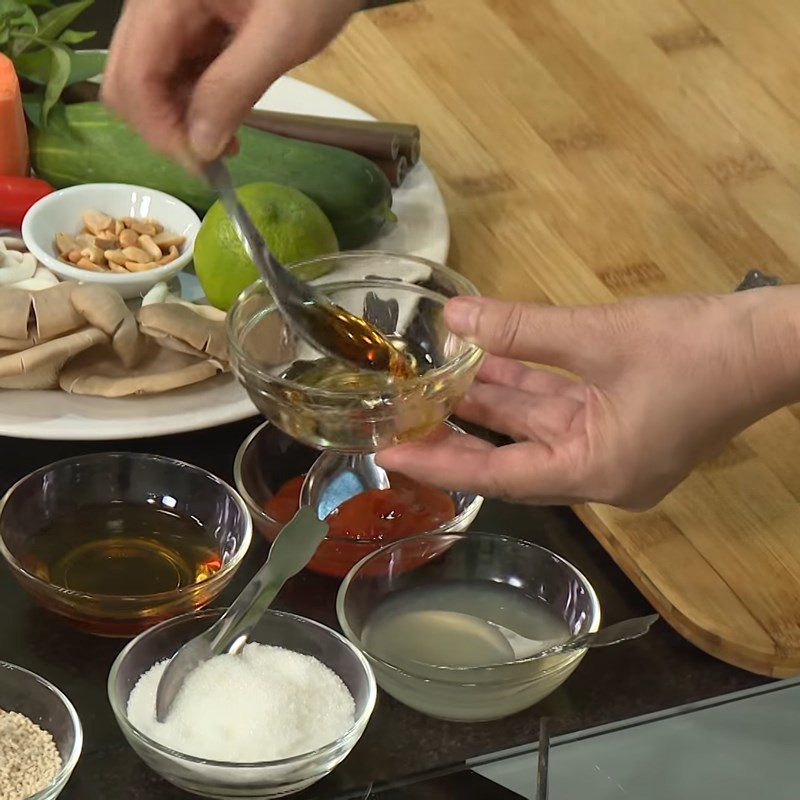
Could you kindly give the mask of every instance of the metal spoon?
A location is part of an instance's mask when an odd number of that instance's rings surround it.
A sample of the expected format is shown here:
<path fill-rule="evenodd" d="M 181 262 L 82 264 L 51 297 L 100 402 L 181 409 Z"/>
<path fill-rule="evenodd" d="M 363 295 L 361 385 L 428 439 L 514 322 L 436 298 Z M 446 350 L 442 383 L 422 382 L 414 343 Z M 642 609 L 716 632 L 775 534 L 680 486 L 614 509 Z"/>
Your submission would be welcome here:
<path fill-rule="evenodd" d="M 173 656 L 159 682 L 156 700 L 157 719 L 163 723 L 186 676 L 203 662 L 217 655 L 240 652 L 247 642 L 250 632 L 273 601 L 287 580 L 305 567 L 328 532 L 328 524 L 319 520 L 312 509 L 302 508 L 282 529 L 271 546 L 266 562 L 219 620 L 206 631 L 188 642 Z"/>
<path fill-rule="evenodd" d="M 488 625 L 497 630 L 505 637 L 513 650 L 516 659 L 543 658 L 579 649 L 608 646 L 640 637 L 647 633 L 653 624 L 660 618 L 658 614 L 629 619 L 609 625 L 595 632 L 583 634 L 567 641 L 548 645 L 547 641 L 534 640 L 523 636 L 510 629 L 489 620 L 484 620 Z"/>
<path fill-rule="evenodd" d="M 310 345 L 325 355 L 347 361 L 359 368 L 403 373 L 404 357 L 374 326 L 337 305 L 307 283 L 300 280 L 275 258 L 258 230 L 237 198 L 229 172 L 223 162 L 218 159 L 206 165 L 204 171 L 206 178 L 220 197 L 249 256 L 269 288 L 276 303 L 292 330 Z"/>

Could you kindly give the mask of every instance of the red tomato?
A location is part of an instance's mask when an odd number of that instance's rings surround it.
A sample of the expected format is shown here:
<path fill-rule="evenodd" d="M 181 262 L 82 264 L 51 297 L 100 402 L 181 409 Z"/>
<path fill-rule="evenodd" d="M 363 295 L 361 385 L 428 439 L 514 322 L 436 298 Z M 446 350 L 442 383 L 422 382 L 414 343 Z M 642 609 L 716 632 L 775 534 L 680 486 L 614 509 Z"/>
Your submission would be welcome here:
<path fill-rule="evenodd" d="M 26 213 L 35 202 L 53 191 L 52 187 L 41 179 L 25 177 L 0 175 L 0 227 L 19 229 Z"/>

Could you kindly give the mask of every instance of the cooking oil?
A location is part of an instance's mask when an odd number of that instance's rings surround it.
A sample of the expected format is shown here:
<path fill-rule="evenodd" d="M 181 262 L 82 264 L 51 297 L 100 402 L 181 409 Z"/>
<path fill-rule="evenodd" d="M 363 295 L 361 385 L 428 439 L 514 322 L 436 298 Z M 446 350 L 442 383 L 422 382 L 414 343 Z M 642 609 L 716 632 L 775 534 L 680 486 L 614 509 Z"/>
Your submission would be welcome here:
<path fill-rule="evenodd" d="M 30 540 L 29 549 L 21 559 L 28 570 L 43 580 L 72 591 L 102 595 L 135 597 L 163 593 L 201 582 L 212 576 L 221 567 L 221 556 L 215 537 L 197 521 L 154 506 L 116 503 L 103 506 L 89 507 L 62 514 Z"/>

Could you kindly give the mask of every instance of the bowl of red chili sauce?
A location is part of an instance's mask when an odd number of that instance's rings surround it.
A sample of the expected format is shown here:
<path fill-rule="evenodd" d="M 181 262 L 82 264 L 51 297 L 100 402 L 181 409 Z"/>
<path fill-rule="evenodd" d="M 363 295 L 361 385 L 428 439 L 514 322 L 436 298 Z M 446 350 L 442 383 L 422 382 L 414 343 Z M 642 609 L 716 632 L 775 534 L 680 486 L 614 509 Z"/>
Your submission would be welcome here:
<path fill-rule="evenodd" d="M 423 533 L 449 533 L 465 531 L 474 520 L 483 503 L 483 496 L 465 492 L 447 492 L 416 482 L 403 475 L 390 473 L 390 489 L 366 491 L 345 502 L 328 517 L 329 533 L 308 566 L 313 571 L 339 578 L 344 577 L 351 568 L 366 555 L 391 542 Z M 265 421 L 244 440 L 236 456 L 234 467 L 235 483 L 252 516 L 255 528 L 271 542 L 298 509 L 304 476 L 320 453 L 292 439 L 270 423 Z M 450 429 L 462 432 L 457 426 L 448 422 Z"/>

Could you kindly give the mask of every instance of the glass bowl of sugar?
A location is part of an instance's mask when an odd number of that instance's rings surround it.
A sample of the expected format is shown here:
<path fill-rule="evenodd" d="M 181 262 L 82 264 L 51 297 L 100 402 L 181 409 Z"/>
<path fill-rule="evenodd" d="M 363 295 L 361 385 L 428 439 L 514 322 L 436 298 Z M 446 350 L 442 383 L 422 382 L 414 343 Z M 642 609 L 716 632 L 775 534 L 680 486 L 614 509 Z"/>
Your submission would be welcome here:
<path fill-rule="evenodd" d="M 300 791 L 327 775 L 348 755 L 364 731 L 374 708 L 377 690 L 373 672 L 362 652 L 339 634 L 317 622 L 287 613 L 268 609 L 239 654 L 219 656 L 200 666 L 188 676 L 163 724 L 155 720 L 155 698 L 159 679 L 168 661 L 181 646 L 216 622 L 225 609 L 213 609 L 183 615 L 162 623 L 137 636 L 118 656 L 109 673 L 108 692 L 113 712 L 128 743 L 151 769 L 181 789 L 210 798 L 273 798 Z"/>

